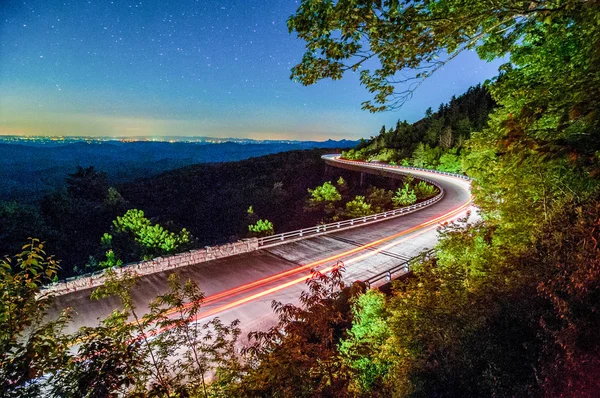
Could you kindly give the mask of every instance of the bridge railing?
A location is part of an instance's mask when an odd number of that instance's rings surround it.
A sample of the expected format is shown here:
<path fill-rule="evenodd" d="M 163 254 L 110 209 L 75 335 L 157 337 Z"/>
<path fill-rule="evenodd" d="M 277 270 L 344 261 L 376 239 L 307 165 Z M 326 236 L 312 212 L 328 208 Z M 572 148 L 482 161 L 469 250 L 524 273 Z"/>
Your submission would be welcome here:
<path fill-rule="evenodd" d="M 291 240 L 330 233 L 341 229 L 345 229 L 377 222 L 411 213 L 434 204 L 443 198 L 444 194 L 444 190 L 437 182 L 424 178 L 418 177 L 419 180 L 425 181 L 433 185 L 438 189 L 439 193 L 435 196 L 425 201 L 408 206 L 379 213 L 352 219 L 323 224 L 307 228 L 282 233 L 265 237 L 258 238 L 259 247 L 279 244 Z"/>
<path fill-rule="evenodd" d="M 448 172 L 431 169 L 421 168 L 409 166 L 405 166 L 397 165 L 371 163 L 362 161 L 347 160 L 338 157 L 333 159 L 332 161 L 350 164 L 354 164 L 354 165 L 358 163 L 365 166 L 373 168 L 392 168 L 402 170 L 402 169 L 418 171 L 427 172 L 438 174 L 446 175 L 470 181 L 473 179 L 463 174 L 461 174 Z M 325 155 L 324 154 L 323 158 L 328 160 L 332 160 Z"/>
<path fill-rule="evenodd" d="M 394 266 L 385 271 L 371 277 L 363 282 L 367 285 L 367 289 L 368 288 L 376 287 L 380 285 L 384 285 L 389 282 L 397 276 L 410 272 L 412 266 L 416 263 L 422 261 L 431 257 L 434 253 L 434 249 L 431 249 L 416 256 L 404 262 Z"/>

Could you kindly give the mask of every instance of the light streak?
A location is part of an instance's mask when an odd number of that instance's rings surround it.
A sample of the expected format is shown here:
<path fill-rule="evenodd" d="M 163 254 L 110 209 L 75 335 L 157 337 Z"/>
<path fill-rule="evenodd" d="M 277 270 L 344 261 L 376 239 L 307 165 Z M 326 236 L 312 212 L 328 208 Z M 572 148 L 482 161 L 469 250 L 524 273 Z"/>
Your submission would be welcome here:
<path fill-rule="evenodd" d="M 301 272 L 327 262 L 347 256 L 410 233 L 423 228 L 417 236 L 422 234 L 432 229 L 432 226 L 443 220 L 449 219 L 458 214 L 471 204 L 471 200 L 448 213 L 418 225 L 409 229 L 381 239 L 371 242 L 362 246 L 300 267 L 292 270 L 283 272 L 257 281 L 231 289 L 215 295 L 209 296 L 203 301 L 203 305 L 231 297 L 241 292 L 265 285 L 269 283 Z M 198 314 L 190 321 L 196 321 L 238 306 L 305 281 L 311 277 L 311 273 L 284 283 L 256 293 L 251 295 Z M 345 261 L 345 265 L 354 263 L 375 255 L 413 237 L 411 236 L 396 242 L 392 242 L 375 250 Z M 331 266 L 320 270 L 321 273 L 328 273 L 337 266 Z M 182 307 L 174 308 L 167 312 L 167 315 L 180 311 Z M 192 303 L 187 303 L 183 308 L 192 305 Z"/>

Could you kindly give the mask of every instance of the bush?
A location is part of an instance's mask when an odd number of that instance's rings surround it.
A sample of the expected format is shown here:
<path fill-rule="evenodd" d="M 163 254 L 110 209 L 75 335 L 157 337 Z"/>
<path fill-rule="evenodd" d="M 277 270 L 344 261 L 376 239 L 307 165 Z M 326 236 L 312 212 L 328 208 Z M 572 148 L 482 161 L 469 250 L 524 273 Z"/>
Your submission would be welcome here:
<path fill-rule="evenodd" d="M 389 190 L 381 189 L 375 187 L 371 187 L 367 193 L 367 202 L 372 205 L 373 210 L 377 213 L 382 212 L 392 207 L 392 202 L 393 192 Z"/>
<path fill-rule="evenodd" d="M 445 153 L 440 157 L 439 162 L 437 169 L 441 171 L 449 172 L 454 173 L 458 173 L 462 172 L 461 167 L 461 162 L 459 157 L 456 153 L 457 151 L 456 149 L 452 149 Z"/>
<path fill-rule="evenodd" d="M 311 194 L 311 198 L 309 200 L 310 203 L 323 202 L 333 202 L 338 201 L 342 199 L 340 194 L 337 188 L 329 181 L 319 186 L 314 189 L 308 189 L 308 192 Z"/>
<path fill-rule="evenodd" d="M 417 201 L 417 197 L 414 190 L 410 188 L 409 184 L 405 183 L 402 188 L 398 188 L 398 189 L 395 195 L 392 199 L 392 201 L 395 207 L 399 207 L 411 205 Z"/>
<path fill-rule="evenodd" d="M 413 188 L 416 195 L 417 199 L 423 199 L 432 197 L 436 195 L 439 191 L 435 186 L 424 181 L 420 181 L 420 182 L 414 185 Z"/>
<path fill-rule="evenodd" d="M 274 234 L 274 228 L 273 223 L 265 219 L 265 220 L 260 219 L 254 224 L 248 226 L 248 229 L 254 236 L 259 237 L 269 236 Z"/>
<path fill-rule="evenodd" d="M 372 209 L 371 204 L 365 202 L 365 197 L 358 195 L 353 200 L 346 203 L 346 207 L 345 214 L 347 218 L 354 218 L 361 217 L 369 215 L 374 214 Z"/>

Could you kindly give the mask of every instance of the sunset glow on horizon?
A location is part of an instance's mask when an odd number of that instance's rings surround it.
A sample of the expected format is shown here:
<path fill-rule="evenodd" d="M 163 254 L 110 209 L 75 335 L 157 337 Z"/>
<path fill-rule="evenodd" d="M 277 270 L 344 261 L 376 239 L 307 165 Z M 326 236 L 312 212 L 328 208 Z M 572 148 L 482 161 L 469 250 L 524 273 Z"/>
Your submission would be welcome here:
<path fill-rule="evenodd" d="M 358 72 L 340 81 L 325 81 L 318 85 L 305 87 L 290 80 L 291 68 L 299 62 L 304 52 L 304 43 L 288 32 L 285 20 L 296 11 L 297 3 L 282 0 L 261 2 L 235 1 L 226 3 L 182 1 L 172 4 L 160 1 L 136 2 L 88 2 L 68 4 L 62 2 L 34 0 L 27 2 L 9 0 L 3 7 L 0 24 L 0 135 L 93 136 L 197 136 L 308 140 L 355 139 L 376 134 L 383 123 L 391 127 L 398 119 L 419 120 L 429 106 L 435 107 L 496 74 L 500 62 L 488 63 L 479 60 L 474 52 L 465 52 L 423 84 L 412 99 L 400 111 L 372 114 L 361 110 L 361 102 L 370 98 L 370 94 L 358 84 Z"/>

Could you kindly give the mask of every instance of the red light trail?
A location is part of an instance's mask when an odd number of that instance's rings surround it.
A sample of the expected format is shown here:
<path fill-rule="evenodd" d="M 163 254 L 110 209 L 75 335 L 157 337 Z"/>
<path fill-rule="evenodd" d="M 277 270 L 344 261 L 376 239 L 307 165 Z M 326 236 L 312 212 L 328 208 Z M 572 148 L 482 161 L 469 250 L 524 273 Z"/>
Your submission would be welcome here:
<path fill-rule="evenodd" d="M 417 236 L 436 228 L 438 223 L 450 219 L 468 207 L 471 203 L 471 197 L 468 202 L 445 214 L 398 233 L 373 241 L 361 246 L 302 266 L 294 269 L 283 272 L 206 297 L 203 301 L 204 305 L 211 303 L 217 303 L 236 296 L 244 292 L 257 289 L 316 267 L 325 263 L 337 260 L 368 249 L 378 245 L 419 230 Z M 311 277 L 310 273 L 244 297 L 198 314 L 192 321 L 196 321 L 242 305 L 257 299 L 306 281 Z M 375 255 L 415 236 L 415 235 L 380 247 L 376 249 L 345 261 L 345 265 L 354 263 Z M 188 303 L 182 307 L 170 310 L 167 315 L 173 314 L 193 304 Z M 330 273 L 338 264 L 318 270 L 322 273 Z M 149 333 L 154 335 L 167 330 L 163 328 Z"/>

